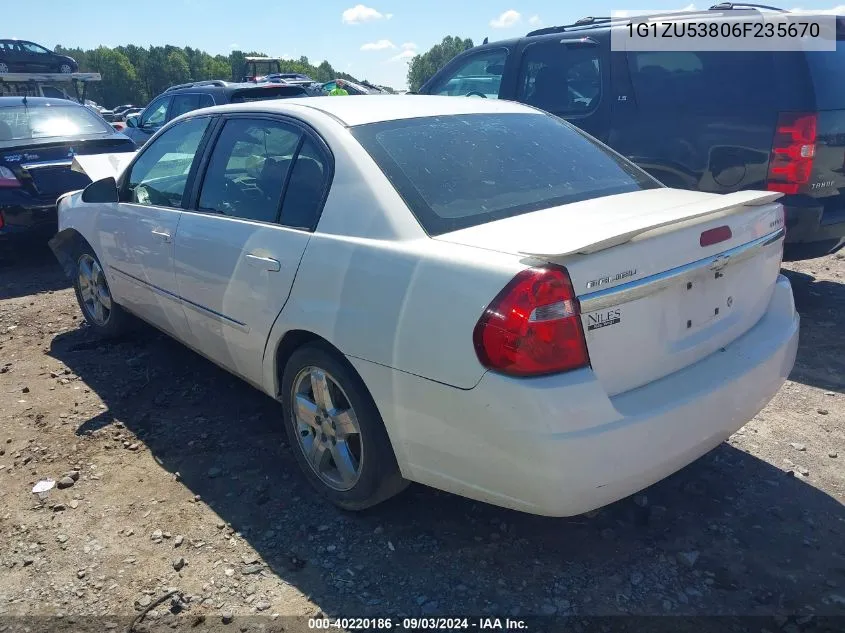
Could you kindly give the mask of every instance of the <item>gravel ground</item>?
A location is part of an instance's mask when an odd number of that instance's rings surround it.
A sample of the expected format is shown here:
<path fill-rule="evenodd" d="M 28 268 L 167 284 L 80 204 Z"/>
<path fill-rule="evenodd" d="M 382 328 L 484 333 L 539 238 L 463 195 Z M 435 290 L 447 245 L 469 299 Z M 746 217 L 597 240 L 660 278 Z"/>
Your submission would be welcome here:
<path fill-rule="evenodd" d="M 78 616 L 102 617 L 100 631 L 121 628 L 170 590 L 179 591 L 146 614 L 142 626 L 208 623 L 243 632 L 292 615 L 377 616 L 474 614 L 516 618 L 532 615 L 760 615 L 772 620 L 766 631 L 806 629 L 808 616 L 845 615 L 845 462 L 844 258 L 833 256 L 787 266 L 803 321 L 798 361 L 790 380 L 765 410 L 719 448 L 677 474 L 638 495 L 591 514 L 568 519 L 541 518 L 489 506 L 419 486 L 364 514 L 346 514 L 317 499 L 300 476 L 283 434 L 279 405 L 165 336 L 146 329 L 130 340 L 103 345 L 84 327 L 73 293 L 48 253 L 39 251 L 0 272 L 0 629 L 15 616 L 64 616 L 70 630 L 80 630 Z M 45 477 L 59 484 L 41 498 L 30 490 Z"/>

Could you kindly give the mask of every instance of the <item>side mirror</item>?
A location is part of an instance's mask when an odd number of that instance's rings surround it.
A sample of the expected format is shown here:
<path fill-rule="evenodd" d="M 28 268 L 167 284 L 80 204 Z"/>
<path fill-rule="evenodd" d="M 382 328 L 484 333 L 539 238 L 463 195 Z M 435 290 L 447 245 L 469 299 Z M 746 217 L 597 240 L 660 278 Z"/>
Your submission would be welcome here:
<path fill-rule="evenodd" d="M 91 183 L 83 190 L 81 198 L 83 202 L 90 203 L 115 203 L 119 201 L 118 189 L 116 181 L 114 177 L 108 177 Z"/>
<path fill-rule="evenodd" d="M 135 128 L 139 127 L 138 122 L 139 124 L 139 115 L 132 115 L 127 117 L 125 121 L 126 125 L 131 128 Z"/>

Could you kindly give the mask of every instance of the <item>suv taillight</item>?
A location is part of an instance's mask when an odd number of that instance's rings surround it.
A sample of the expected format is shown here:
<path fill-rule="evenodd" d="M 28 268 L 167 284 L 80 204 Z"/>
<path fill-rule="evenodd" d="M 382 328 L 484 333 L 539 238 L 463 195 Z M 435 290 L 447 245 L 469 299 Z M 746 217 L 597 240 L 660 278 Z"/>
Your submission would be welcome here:
<path fill-rule="evenodd" d="M 817 113 L 780 113 L 778 120 L 770 159 L 767 190 L 793 194 L 798 193 L 802 186 L 807 184 L 811 176 L 817 135 Z"/>
<path fill-rule="evenodd" d="M 550 265 L 543 268 L 530 268 L 522 271 L 504 288 L 487 308 L 475 327 L 473 337 L 476 352 L 481 363 L 487 368 L 510 375 L 529 376 L 561 372 L 588 366 L 589 359 L 580 316 L 580 308 L 566 268 Z"/>
<path fill-rule="evenodd" d="M 21 184 L 12 171 L 6 167 L 0 166 L 0 188 L 16 188 L 21 186 Z"/>

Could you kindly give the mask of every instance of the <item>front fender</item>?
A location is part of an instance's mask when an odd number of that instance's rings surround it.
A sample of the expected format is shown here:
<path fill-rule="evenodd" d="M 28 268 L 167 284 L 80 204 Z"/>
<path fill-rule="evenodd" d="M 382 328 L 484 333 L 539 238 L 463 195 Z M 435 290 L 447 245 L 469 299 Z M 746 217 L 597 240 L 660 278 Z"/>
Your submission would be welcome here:
<path fill-rule="evenodd" d="M 75 274 L 75 255 L 79 249 L 83 239 L 76 229 L 68 228 L 59 231 L 55 236 L 48 241 L 49 246 L 64 272 L 69 279 L 73 279 Z"/>
<path fill-rule="evenodd" d="M 48 245 L 68 278 L 73 279 L 75 272 L 75 255 L 85 242 L 85 240 L 73 223 L 70 214 L 75 202 L 79 197 L 81 190 L 63 194 L 57 199 L 58 231 L 56 235 L 48 241 Z"/>

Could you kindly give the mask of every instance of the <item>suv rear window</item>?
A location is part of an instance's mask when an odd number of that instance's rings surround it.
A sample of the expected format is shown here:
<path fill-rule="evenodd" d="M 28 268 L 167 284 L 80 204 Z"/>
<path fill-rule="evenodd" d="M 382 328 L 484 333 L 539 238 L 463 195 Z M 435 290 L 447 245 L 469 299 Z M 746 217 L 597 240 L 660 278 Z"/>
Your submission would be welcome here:
<path fill-rule="evenodd" d="M 236 103 L 283 98 L 287 98 L 303 96 L 307 96 L 307 91 L 299 86 L 280 85 L 276 86 L 265 86 L 238 90 L 232 93 L 231 102 Z"/>
<path fill-rule="evenodd" d="M 480 114 L 428 117 L 369 124 L 352 128 L 352 133 L 379 165 L 429 235 L 437 235 L 533 211 L 593 198 L 659 187 L 658 183 L 642 171 L 561 119 L 540 113 Z"/>

